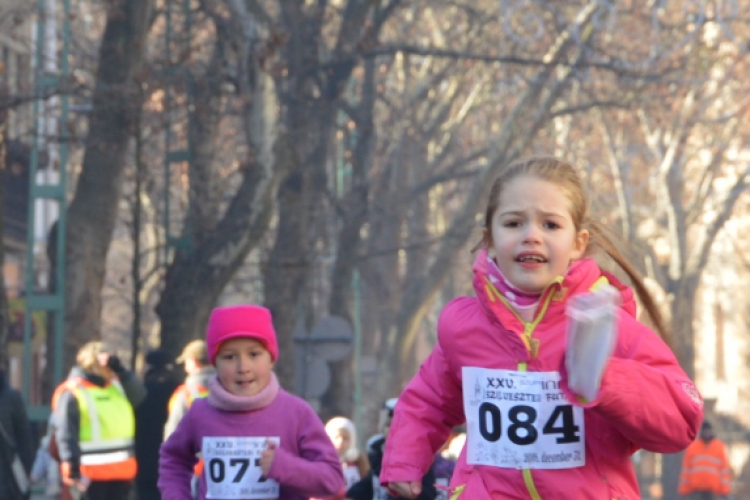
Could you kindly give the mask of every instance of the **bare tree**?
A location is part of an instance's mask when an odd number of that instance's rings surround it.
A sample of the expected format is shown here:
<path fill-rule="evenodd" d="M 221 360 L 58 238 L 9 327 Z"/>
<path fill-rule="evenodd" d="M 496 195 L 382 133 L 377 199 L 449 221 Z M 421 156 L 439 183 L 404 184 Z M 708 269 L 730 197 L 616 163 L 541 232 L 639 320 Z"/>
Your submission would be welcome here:
<path fill-rule="evenodd" d="M 118 0 L 109 3 L 106 26 L 99 50 L 99 62 L 83 162 L 74 197 L 70 204 L 67 231 L 67 263 L 65 331 L 65 351 L 64 366 L 71 366 L 75 353 L 82 343 L 101 336 L 100 321 L 105 262 L 117 216 L 127 149 L 133 130 L 134 120 L 140 108 L 137 74 L 143 62 L 145 43 L 154 0 Z"/>

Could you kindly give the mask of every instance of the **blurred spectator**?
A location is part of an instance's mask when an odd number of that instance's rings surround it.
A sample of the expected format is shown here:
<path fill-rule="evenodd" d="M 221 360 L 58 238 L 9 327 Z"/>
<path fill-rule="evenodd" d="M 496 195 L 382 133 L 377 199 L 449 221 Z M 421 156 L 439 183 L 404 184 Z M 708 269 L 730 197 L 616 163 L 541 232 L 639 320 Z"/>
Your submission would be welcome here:
<path fill-rule="evenodd" d="M 379 477 L 381 468 L 386 439 L 397 402 L 397 398 L 391 398 L 385 402 L 381 410 L 379 430 L 383 433 L 374 436 L 369 439 L 367 445 L 367 452 L 371 468 L 369 472 L 358 482 L 349 488 L 346 493 L 346 498 L 353 500 L 402 500 L 402 497 L 395 497 L 389 494 L 387 490 L 381 486 Z M 437 496 L 437 491 L 435 485 L 435 474 L 432 466 L 422 480 L 422 492 L 415 499 L 420 500 L 434 500 Z"/>
<path fill-rule="evenodd" d="M 157 486 L 159 453 L 163 435 L 163 431 L 168 415 L 168 403 L 173 393 L 180 384 L 180 377 L 175 371 L 173 357 L 165 350 L 158 349 L 149 352 L 145 359 L 147 367 L 144 376 L 144 385 L 147 391 L 146 399 L 138 407 L 135 412 L 136 424 L 135 447 L 136 458 L 138 463 L 138 472 L 136 478 L 136 487 L 138 495 L 138 500 L 161 500 L 161 494 Z"/>
<path fill-rule="evenodd" d="M 0 358 L 0 500 L 23 500 L 29 498 L 28 476 L 32 463 L 34 453 L 31 438 L 29 424 L 24 403 L 20 392 L 8 386 L 6 378 L 5 361 Z"/>
<path fill-rule="evenodd" d="M 351 486 L 357 482 L 368 473 L 370 468 L 368 459 L 364 453 L 361 453 L 357 447 L 357 433 L 353 422 L 345 417 L 334 417 L 326 423 L 325 429 L 338 453 L 344 470 L 344 476 L 347 488 Z"/>
<path fill-rule="evenodd" d="M 725 445 L 715 435 L 710 421 L 703 421 L 699 436 L 687 449 L 684 456 L 678 492 L 682 496 L 691 500 L 710 500 L 727 499 L 731 491 L 731 469 L 727 457 Z"/>
<path fill-rule="evenodd" d="M 185 382 L 176 389 L 169 401 L 167 422 L 164 428 L 164 436 L 165 440 L 172 434 L 181 420 L 196 398 L 205 398 L 208 394 L 208 381 L 217 373 L 210 363 L 205 341 L 199 338 L 187 344 L 176 361 L 179 364 L 184 364 L 184 370 L 187 375 Z"/>
<path fill-rule="evenodd" d="M 135 424 L 134 409 L 146 398 L 145 388 L 133 373 L 126 370 L 116 355 L 101 342 L 86 343 L 78 352 L 76 359 L 77 365 L 72 369 L 68 379 L 56 389 L 52 403 L 55 441 L 59 455 L 62 481 L 73 497 L 79 497 L 85 490 L 87 500 L 128 500 L 137 468 L 134 450 Z"/>

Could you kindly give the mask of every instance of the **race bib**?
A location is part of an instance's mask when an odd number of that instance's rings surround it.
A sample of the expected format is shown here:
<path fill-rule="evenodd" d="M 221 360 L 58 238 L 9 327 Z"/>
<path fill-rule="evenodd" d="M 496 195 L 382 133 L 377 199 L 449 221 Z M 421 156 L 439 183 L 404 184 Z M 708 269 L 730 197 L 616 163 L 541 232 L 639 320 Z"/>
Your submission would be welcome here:
<path fill-rule="evenodd" d="M 559 388 L 560 376 L 558 372 L 527 372 L 469 367 L 462 367 L 464 408 L 467 424 L 467 463 L 505 468 L 538 469 L 562 469 L 579 467 L 585 465 L 585 437 L 583 409 L 568 402 Z"/>
<path fill-rule="evenodd" d="M 260 466 L 260 460 L 262 453 L 267 447 L 267 440 L 275 442 L 278 448 L 280 441 L 280 437 L 203 437 L 202 450 L 205 466 L 204 473 L 207 485 L 207 499 L 221 499 L 232 500 L 277 499 L 279 495 L 279 485 L 276 481 L 262 477 L 262 470 Z"/>

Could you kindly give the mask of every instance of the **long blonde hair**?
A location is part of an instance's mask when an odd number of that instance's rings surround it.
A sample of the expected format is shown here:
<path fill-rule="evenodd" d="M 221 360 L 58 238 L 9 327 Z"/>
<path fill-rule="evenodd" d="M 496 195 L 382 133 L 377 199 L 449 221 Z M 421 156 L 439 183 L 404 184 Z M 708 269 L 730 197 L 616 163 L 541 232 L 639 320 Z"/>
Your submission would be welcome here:
<path fill-rule="evenodd" d="M 492 218 L 499 206 L 504 187 L 512 180 L 519 177 L 530 177 L 554 184 L 564 193 L 570 204 L 569 208 L 576 232 L 588 230 L 590 237 L 584 256 L 591 256 L 598 248 L 606 253 L 629 277 L 638 296 L 660 336 L 669 344 L 670 336 L 666 328 L 657 303 L 646 287 L 640 275 L 629 261 L 616 247 L 602 225 L 590 218 L 588 211 L 588 200 L 582 183 L 574 166 L 566 161 L 553 157 L 532 157 L 512 163 L 494 182 L 491 189 L 484 219 L 485 231 L 482 244 L 488 247 L 492 240 Z"/>

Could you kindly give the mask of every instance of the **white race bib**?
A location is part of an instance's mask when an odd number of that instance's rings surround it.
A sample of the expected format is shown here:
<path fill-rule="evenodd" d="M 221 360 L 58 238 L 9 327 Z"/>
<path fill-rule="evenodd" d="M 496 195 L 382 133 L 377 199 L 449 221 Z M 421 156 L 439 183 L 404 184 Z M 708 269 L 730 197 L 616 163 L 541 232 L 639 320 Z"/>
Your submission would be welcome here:
<path fill-rule="evenodd" d="M 280 446 L 280 437 L 203 437 L 202 450 L 205 466 L 204 473 L 207 485 L 207 499 L 219 499 L 234 500 L 277 499 L 279 495 L 279 484 L 271 479 L 263 479 L 260 464 L 261 453 L 267 448 L 267 441 L 270 440 Z"/>
<path fill-rule="evenodd" d="M 585 435 L 583 409 L 568 402 L 559 388 L 560 376 L 558 372 L 524 372 L 473 367 L 462 367 L 464 408 L 467 424 L 467 463 L 505 468 L 536 469 L 562 469 L 579 467 L 585 465 Z"/>

